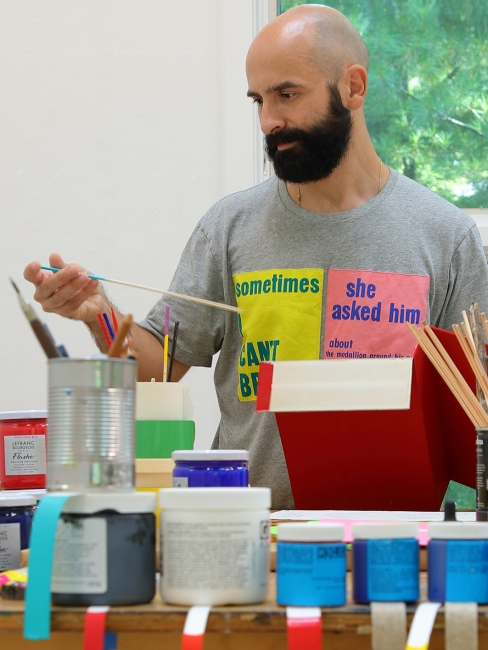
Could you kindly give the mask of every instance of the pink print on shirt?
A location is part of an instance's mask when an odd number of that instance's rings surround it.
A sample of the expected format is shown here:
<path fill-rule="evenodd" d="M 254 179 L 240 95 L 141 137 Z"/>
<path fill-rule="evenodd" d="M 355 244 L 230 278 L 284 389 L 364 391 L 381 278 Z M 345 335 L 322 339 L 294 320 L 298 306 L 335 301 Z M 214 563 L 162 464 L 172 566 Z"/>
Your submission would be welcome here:
<path fill-rule="evenodd" d="M 329 269 L 328 276 L 326 314 L 324 345 L 324 358 L 351 358 L 396 357 L 412 356 L 416 343 L 405 323 L 420 325 L 427 315 L 427 300 L 430 282 L 429 276 L 358 270 L 347 270 Z"/>

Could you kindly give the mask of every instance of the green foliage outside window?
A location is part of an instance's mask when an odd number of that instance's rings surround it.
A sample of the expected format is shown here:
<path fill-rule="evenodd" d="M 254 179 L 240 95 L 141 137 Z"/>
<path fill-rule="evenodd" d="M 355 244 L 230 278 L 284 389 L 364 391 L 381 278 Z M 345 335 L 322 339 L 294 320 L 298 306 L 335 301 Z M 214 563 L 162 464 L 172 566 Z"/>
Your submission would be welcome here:
<path fill-rule="evenodd" d="M 481 0 L 329 0 L 325 2 L 315 0 L 314 4 L 326 4 L 340 10 L 354 23 L 366 42 L 370 55 L 369 86 L 366 108 L 367 123 L 376 150 L 386 164 L 423 184 L 460 207 L 488 207 L 488 2 Z M 298 0 L 281 0 L 281 13 L 299 4 L 312 4 Z"/>

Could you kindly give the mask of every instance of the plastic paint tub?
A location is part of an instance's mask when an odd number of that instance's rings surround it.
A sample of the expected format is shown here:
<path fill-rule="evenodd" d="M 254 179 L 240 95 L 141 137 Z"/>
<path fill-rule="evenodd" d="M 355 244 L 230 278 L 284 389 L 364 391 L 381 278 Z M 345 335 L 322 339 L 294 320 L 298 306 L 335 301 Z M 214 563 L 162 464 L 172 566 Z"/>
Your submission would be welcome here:
<path fill-rule="evenodd" d="M 345 529 L 343 525 L 333 524 L 283 523 L 278 525 L 276 574 L 277 578 L 277 601 L 278 605 L 320 607 L 345 605 L 346 600 L 346 545 L 343 541 Z"/>
<path fill-rule="evenodd" d="M 20 550 L 28 548 L 30 533 L 34 511 L 34 507 L 36 502 L 34 498 L 28 497 L 5 496 L 0 492 L 0 571 L 4 571 L 10 569 L 16 569 L 20 567 Z"/>
<path fill-rule="evenodd" d="M 173 473 L 173 487 L 248 487 L 249 483 L 248 468 L 249 452 L 244 450 L 201 450 L 185 451 L 180 450 L 172 452 L 172 458 L 175 462 Z"/>
<path fill-rule="evenodd" d="M 53 604 L 81 606 L 94 605 L 131 605 L 151 602 L 155 593 L 155 522 L 156 494 L 151 492 L 131 493 L 89 493 L 72 497 L 65 504 L 57 527 L 51 586 Z"/>
<path fill-rule="evenodd" d="M 480 522 L 474 523 L 448 522 L 442 523 L 429 523 L 428 532 L 430 539 L 428 543 L 428 599 L 435 602 L 475 602 L 479 604 L 488 604 L 488 523 Z"/>
<path fill-rule="evenodd" d="M 7 489 L 44 488 L 46 484 L 46 452 L 47 410 L 28 410 L 26 411 L 9 411 L 0 413 L 0 488 Z"/>
<path fill-rule="evenodd" d="M 396 601 L 413 602 L 419 599 L 419 560 L 418 527 L 416 523 L 372 524 L 353 524 L 352 529 L 353 540 L 352 547 L 353 597 L 355 602 L 367 604 L 372 601 Z"/>
<path fill-rule="evenodd" d="M 169 488 L 160 491 L 159 503 L 161 507 L 161 553 L 162 557 L 161 580 L 161 594 L 166 602 L 179 605 L 223 605 L 262 603 L 267 596 L 269 576 L 269 512 L 271 493 L 268 488 L 199 488 L 187 489 Z"/>

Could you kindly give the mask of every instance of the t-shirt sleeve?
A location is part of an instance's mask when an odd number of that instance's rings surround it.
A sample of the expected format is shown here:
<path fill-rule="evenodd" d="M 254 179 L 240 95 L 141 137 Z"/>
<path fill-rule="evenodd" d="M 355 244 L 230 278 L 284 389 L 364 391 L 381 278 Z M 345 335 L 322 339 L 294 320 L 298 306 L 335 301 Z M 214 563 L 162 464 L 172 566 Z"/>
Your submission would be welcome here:
<path fill-rule="evenodd" d="M 474 225 L 460 243 L 453 253 L 449 271 L 449 282 L 447 294 L 438 321 L 434 324 L 446 330 L 451 330 L 453 324 L 462 322 L 462 310 L 468 310 L 472 302 L 477 302 L 481 312 L 488 313 L 488 267 L 480 235 L 476 226 Z"/>
<path fill-rule="evenodd" d="M 138 325 L 151 332 L 163 345 L 164 341 L 165 313 L 166 305 L 170 305 L 170 339 L 172 340 L 175 322 L 179 321 L 179 326 L 175 359 L 187 365 L 210 367 L 212 363 L 212 356 L 220 350 L 225 330 L 227 312 L 220 309 L 185 300 L 163 296 L 154 306 L 143 321 Z M 225 295 L 222 269 L 216 259 L 210 239 L 200 222 L 194 231 L 184 250 L 169 289 L 178 293 L 224 303 Z"/>

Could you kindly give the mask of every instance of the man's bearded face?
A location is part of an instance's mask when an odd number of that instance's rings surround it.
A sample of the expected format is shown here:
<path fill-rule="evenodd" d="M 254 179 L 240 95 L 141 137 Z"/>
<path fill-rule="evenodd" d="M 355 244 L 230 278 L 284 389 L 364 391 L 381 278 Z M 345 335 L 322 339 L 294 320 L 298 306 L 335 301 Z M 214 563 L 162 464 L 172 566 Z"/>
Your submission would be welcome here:
<path fill-rule="evenodd" d="M 284 129 L 274 134 L 268 134 L 265 139 L 267 156 L 274 166 L 276 175 L 282 180 L 300 184 L 310 183 L 326 178 L 331 175 L 345 155 L 349 144 L 352 128 L 351 111 L 343 105 L 337 84 L 329 86 L 330 92 L 330 100 L 328 110 L 320 121 L 307 130 L 296 128 Z M 278 150 L 278 145 L 292 142 L 296 144 L 283 150 Z"/>

